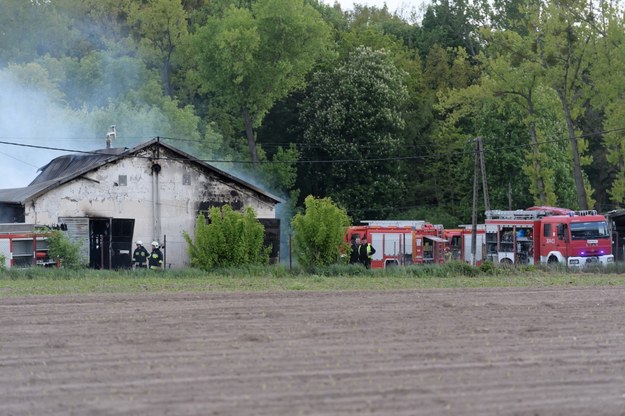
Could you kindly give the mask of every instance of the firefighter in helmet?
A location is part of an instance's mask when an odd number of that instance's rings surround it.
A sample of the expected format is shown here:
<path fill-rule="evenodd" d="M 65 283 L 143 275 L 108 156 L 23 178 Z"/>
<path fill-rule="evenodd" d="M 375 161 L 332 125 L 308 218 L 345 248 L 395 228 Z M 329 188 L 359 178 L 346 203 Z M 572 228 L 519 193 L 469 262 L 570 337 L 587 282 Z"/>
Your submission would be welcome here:
<path fill-rule="evenodd" d="M 163 266 L 163 254 L 157 241 L 154 241 L 151 243 L 152 247 L 152 251 L 149 257 L 149 269 L 153 270 L 161 269 Z"/>
<path fill-rule="evenodd" d="M 143 242 L 140 240 L 136 240 L 136 247 L 133 253 L 133 265 L 135 269 L 141 269 L 141 268 L 145 269 L 149 254 L 148 250 L 143 246 Z"/>

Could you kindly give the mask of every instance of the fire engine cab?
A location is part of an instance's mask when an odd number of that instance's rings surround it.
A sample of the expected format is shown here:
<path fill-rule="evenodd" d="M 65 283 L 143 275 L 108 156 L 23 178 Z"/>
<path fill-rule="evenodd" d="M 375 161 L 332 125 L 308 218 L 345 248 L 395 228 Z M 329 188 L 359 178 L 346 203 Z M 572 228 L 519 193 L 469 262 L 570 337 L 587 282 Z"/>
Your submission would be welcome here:
<path fill-rule="evenodd" d="M 611 239 L 605 217 L 597 214 L 594 210 L 580 211 L 551 207 L 531 207 L 525 210 L 507 211 L 493 210 L 487 211 L 485 223 L 486 230 L 486 259 L 498 264 L 520 264 L 559 263 L 574 267 L 581 267 L 594 264 L 605 265 L 613 263 L 614 259 L 611 250 Z"/>
<path fill-rule="evenodd" d="M 346 242 L 349 244 L 357 238 L 366 237 L 376 251 L 372 257 L 371 268 L 384 268 L 402 265 L 434 263 L 444 263 L 445 240 L 442 226 L 430 224 L 425 221 L 368 220 L 362 221 L 363 225 L 349 227 L 346 236 Z"/>

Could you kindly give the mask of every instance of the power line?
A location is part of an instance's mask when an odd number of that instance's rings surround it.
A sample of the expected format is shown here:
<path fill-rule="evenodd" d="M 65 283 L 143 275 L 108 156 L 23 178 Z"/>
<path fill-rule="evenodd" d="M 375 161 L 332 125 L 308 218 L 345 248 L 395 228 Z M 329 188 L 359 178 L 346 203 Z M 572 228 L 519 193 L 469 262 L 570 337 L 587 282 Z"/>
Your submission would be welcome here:
<path fill-rule="evenodd" d="M 471 156 L 475 153 L 471 149 L 448 152 L 442 152 L 424 155 L 398 156 L 389 157 L 369 158 L 329 159 L 320 159 L 288 161 L 262 160 L 257 163 L 262 164 L 320 164 L 353 163 L 388 162 L 434 160 L 453 157 Z M 29 148 L 74 153 L 79 153 L 89 155 L 102 155 L 101 151 L 89 151 L 48 146 L 21 143 L 10 141 L 0 141 L 0 144 Z M 253 164 L 254 162 L 250 160 L 236 160 L 216 159 L 195 159 L 207 163 Z M 577 140 L 615 132 L 624 131 L 625 127 L 602 131 L 583 134 L 574 138 Z M 565 142 L 569 141 L 569 137 L 541 141 L 536 144 L 541 145 Z M 524 143 L 522 144 L 505 146 L 503 149 L 513 149 L 518 148 L 531 147 L 532 143 Z M 178 141 L 199 142 L 197 140 L 166 137 L 161 137 L 161 139 Z M 173 160 L 188 160 L 188 158 L 162 158 L 160 159 Z M 498 147 L 496 151 L 501 153 L 502 147 Z M 150 157 L 135 156 L 141 158 L 147 158 L 154 159 Z"/>
<path fill-rule="evenodd" d="M 353 163 L 394 161 L 411 160 L 429 159 L 442 155 L 437 155 L 408 156 L 396 157 L 376 158 L 362 159 L 364 158 L 347 159 L 308 160 L 284 161 L 261 160 L 257 163 L 264 164 L 290 164 L 294 163 L 299 164 L 321 163 L 325 164 L 332 163 Z M 39 149 L 46 150 L 59 151 L 92 155 L 103 155 L 98 151 L 87 151 L 47 146 L 36 145 L 4 141 L 0 141 L 0 144 Z M 236 160 L 214 159 L 196 159 L 203 162 L 210 163 L 223 163 L 246 164 L 252 164 L 256 162 L 249 160 Z M 446 154 L 447 156 L 462 155 L 471 152 L 454 152 Z M 160 157 L 160 159 L 167 160 L 188 160 L 188 158 L 176 158 Z M 141 158 L 154 159 L 154 157 L 144 156 L 135 156 Z"/>
<path fill-rule="evenodd" d="M 17 161 L 35 168 L 37 168 L 39 167 L 23 160 L 17 158 L 4 152 L 0 152 L 0 154 L 2 154 L 8 157 Z"/>

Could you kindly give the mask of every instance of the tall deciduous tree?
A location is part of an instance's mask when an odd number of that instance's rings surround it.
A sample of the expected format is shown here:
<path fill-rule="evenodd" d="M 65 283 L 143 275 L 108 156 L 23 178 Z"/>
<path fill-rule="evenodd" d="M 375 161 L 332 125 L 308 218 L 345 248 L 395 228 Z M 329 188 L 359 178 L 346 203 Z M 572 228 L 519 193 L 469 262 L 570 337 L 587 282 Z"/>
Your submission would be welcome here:
<path fill-rule="evenodd" d="M 531 163 L 524 170 L 531 180 L 531 190 L 538 205 L 556 205 L 556 200 L 553 170 L 549 168 L 545 144 L 539 144 L 539 137 L 545 137 L 536 127 L 541 124 L 536 120 L 545 117 L 537 112 L 538 102 L 546 92 L 542 84 L 544 80 L 544 70 L 532 47 L 534 41 L 527 36 L 523 37 L 513 31 L 494 31 L 486 36 L 489 40 L 487 51 L 481 59 L 484 63 L 484 67 L 488 75 L 483 82 L 483 86 L 496 96 L 503 97 L 511 104 L 520 106 L 526 114 L 524 120 L 527 125 L 531 146 L 527 156 Z M 548 89 L 547 94 L 552 90 Z"/>
<path fill-rule="evenodd" d="M 319 196 L 330 196 L 347 209 L 351 216 L 360 219 L 368 215 L 378 217 L 388 215 L 403 193 L 404 184 L 399 174 L 399 163 L 395 157 L 399 156 L 401 131 L 405 124 L 401 111 L 408 95 L 403 80 L 404 73 L 395 66 L 387 51 L 362 47 L 356 49 L 343 64 L 329 72 L 316 73 L 312 81 L 309 95 L 302 106 L 301 122 L 304 126 L 305 159 L 315 160 L 306 173 L 310 193 Z M 340 163 L 332 163 L 332 160 L 346 160 Z"/>
<path fill-rule="evenodd" d="M 608 170 L 604 164 L 600 172 L 603 176 L 604 182 L 609 183 L 607 191 L 616 207 L 625 202 L 625 132 L 623 122 L 625 118 L 625 79 L 623 75 L 625 71 L 625 20 L 621 11 L 606 3 L 601 2 L 601 14 L 594 20 L 594 26 L 600 33 L 594 45 L 593 64 L 590 75 L 597 92 L 593 97 L 593 105 L 602 111 L 605 116 L 603 123 L 605 134 L 603 143 L 606 149 L 605 159 L 608 163 Z"/>
<path fill-rule="evenodd" d="M 160 67 L 164 91 L 167 95 L 171 95 L 172 91 L 170 79 L 173 55 L 178 45 L 182 44 L 188 35 L 186 13 L 180 0 L 151 0 L 141 7 L 135 4 L 130 8 L 128 22 L 137 26 L 137 33 L 141 49 L 147 61 L 153 61 Z"/>
<path fill-rule="evenodd" d="M 26 63 L 46 54 L 56 57 L 71 55 L 82 49 L 80 35 L 69 19 L 58 6 L 55 2 L 45 1 L 3 0 L 0 4 L 0 67 L 10 62 L 15 63 Z"/>
<path fill-rule="evenodd" d="M 233 112 L 238 113 L 242 119 L 251 158 L 254 162 L 258 162 L 255 131 L 273 105 L 294 90 L 304 86 L 305 77 L 319 57 L 329 49 L 329 29 L 315 9 L 301 0 L 258 0 L 248 8 L 230 6 L 221 16 L 211 17 L 205 26 L 199 29 L 194 42 L 197 52 L 199 72 L 204 83 L 203 88 L 217 98 Z"/>
<path fill-rule="evenodd" d="M 480 0 L 435 0 L 427 8 L 421 26 L 418 31 L 418 38 L 419 48 L 423 57 L 436 44 L 446 48 L 463 47 L 471 56 L 475 56 L 479 51 L 479 44 L 477 34 L 478 23 L 484 18 L 479 12 L 485 7 Z"/>
<path fill-rule="evenodd" d="M 573 166 L 573 173 L 578 199 L 577 203 L 580 209 L 587 209 L 592 200 L 588 194 L 582 167 L 590 163 L 590 156 L 585 156 L 587 142 L 580 138 L 581 129 L 576 125 L 584 110 L 584 103 L 587 98 L 586 91 L 589 85 L 584 78 L 589 71 L 592 63 L 589 45 L 594 35 L 592 27 L 589 23 L 592 13 L 591 6 L 584 0 L 544 2 L 530 13 L 531 22 L 536 18 L 537 27 L 529 36 L 535 36 L 537 52 L 545 69 L 546 82 L 558 93 L 570 143 Z"/>

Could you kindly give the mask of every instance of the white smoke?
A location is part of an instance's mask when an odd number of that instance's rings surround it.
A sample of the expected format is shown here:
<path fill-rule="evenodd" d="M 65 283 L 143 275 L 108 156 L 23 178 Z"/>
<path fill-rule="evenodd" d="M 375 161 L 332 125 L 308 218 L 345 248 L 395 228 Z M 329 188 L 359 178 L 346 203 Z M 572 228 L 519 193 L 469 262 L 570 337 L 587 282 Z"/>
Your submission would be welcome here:
<path fill-rule="evenodd" d="M 69 109 L 60 104 L 41 88 L 29 87 L 20 83 L 9 70 L 0 71 L 0 142 L 0 189 L 25 187 L 37 176 L 37 170 L 59 155 L 70 153 L 66 150 L 54 150 L 38 148 L 33 146 L 79 150 L 91 150 L 104 147 L 105 132 L 101 132 L 102 138 L 97 138 L 93 127 L 76 112 Z"/>

